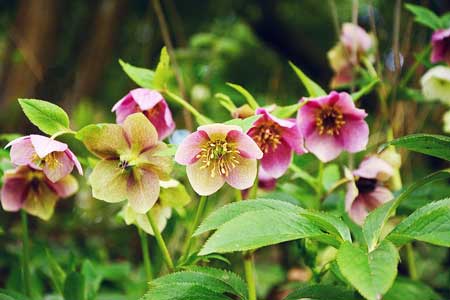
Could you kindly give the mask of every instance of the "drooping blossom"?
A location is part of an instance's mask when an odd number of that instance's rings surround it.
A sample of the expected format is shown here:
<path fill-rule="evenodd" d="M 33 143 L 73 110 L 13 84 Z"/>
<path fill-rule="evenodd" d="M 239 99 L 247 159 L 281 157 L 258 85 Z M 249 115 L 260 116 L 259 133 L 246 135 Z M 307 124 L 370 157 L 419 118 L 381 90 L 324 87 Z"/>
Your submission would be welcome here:
<path fill-rule="evenodd" d="M 74 194 L 78 189 L 78 184 L 75 178 L 69 174 L 55 182 L 49 180 L 42 170 L 37 170 L 28 166 L 18 166 L 17 168 L 6 171 L 3 178 L 3 185 L 1 191 L 1 203 L 4 210 L 14 212 L 24 209 L 28 213 L 47 221 L 53 214 L 56 203 L 60 198 L 66 198 Z"/>
<path fill-rule="evenodd" d="M 450 67 L 442 66 L 436 66 L 427 71 L 422 77 L 420 81 L 422 88 L 422 92 L 426 100 L 432 101 L 434 100 L 438 100 L 450 107 Z"/>
<path fill-rule="evenodd" d="M 369 128 L 364 119 L 368 114 L 362 109 L 356 108 L 350 95 L 344 92 L 340 93 L 333 91 L 329 95 L 312 99 L 303 99 L 300 101 L 308 101 L 298 110 L 297 120 L 299 129 L 304 137 L 306 149 L 316 155 L 321 161 L 326 162 L 333 160 L 344 150 L 353 153 L 364 150 L 368 142 Z"/>
<path fill-rule="evenodd" d="M 345 207 L 351 219 L 356 223 L 362 225 L 368 213 L 384 203 L 393 199 L 393 195 L 389 189 L 385 186 L 385 182 L 392 176 L 394 171 L 391 165 L 382 159 L 376 156 L 369 156 L 360 163 L 359 168 L 351 172 L 347 169 L 345 170 L 346 176 L 349 181 L 347 184 L 347 191 L 345 199 Z"/>
<path fill-rule="evenodd" d="M 272 190 L 274 190 L 276 186 L 276 178 L 274 178 L 271 174 L 266 171 L 260 166 L 258 173 L 258 181 L 259 179 L 258 185 L 261 189 L 269 191 Z"/>
<path fill-rule="evenodd" d="M 346 49 L 351 53 L 355 52 L 358 54 L 366 52 L 373 46 L 373 42 L 372 38 L 364 29 L 357 25 L 352 23 L 344 23 L 342 27 L 342 31 L 341 33 L 340 40 Z"/>
<path fill-rule="evenodd" d="M 172 161 L 169 156 L 158 155 L 162 151 L 167 149 L 167 145 L 158 141 L 158 135 L 154 126 L 142 113 L 128 115 L 122 124 L 100 124 L 87 126 L 79 132 L 79 136 L 90 151 L 101 159 L 96 165 L 89 178 L 89 182 L 92 187 L 93 197 L 108 202 L 120 202 L 128 199 L 130 206 L 138 213 L 146 213 L 156 202 L 160 193 L 160 187 L 159 180 L 168 180 L 172 167 Z"/>
<path fill-rule="evenodd" d="M 303 146 L 303 138 L 297 126 L 295 119 L 281 119 L 272 115 L 264 108 L 259 108 L 255 111 L 257 115 L 263 115 L 259 119 L 255 121 L 247 133 L 256 143 L 264 154 L 261 160 L 261 167 L 273 178 L 278 178 L 285 173 L 291 162 L 294 150 L 298 155 L 307 152 Z"/>
<path fill-rule="evenodd" d="M 120 124 L 123 123 L 127 116 L 134 113 L 141 112 L 147 117 L 157 130 L 159 139 L 162 140 L 169 136 L 175 130 L 175 124 L 173 120 L 172 115 L 167 103 L 159 92 L 143 88 L 139 88 L 130 91 L 127 95 L 117 102 L 111 110 L 116 113 L 116 122 Z"/>
<path fill-rule="evenodd" d="M 29 135 L 11 141 L 6 147 L 11 147 L 10 154 L 12 163 L 18 166 L 23 166 L 27 165 L 37 170 L 42 170 L 49 180 L 55 183 L 72 172 L 75 165 L 80 175 L 84 174 L 82 168 L 78 160 L 71 150 L 69 149 L 67 144 L 55 140 L 41 135 Z"/>
<path fill-rule="evenodd" d="M 430 59 L 432 63 L 445 62 L 450 65 L 450 28 L 445 29 L 439 29 L 434 32 L 431 39 L 432 49 L 431 55 Z"/>
<path fill-rule="evenodd" d="M 225 182 L 237 189 L 243 190 L 251 187 L 255 179 L 257 171 L 257 164 L 256 159 L 260 159 L 263 154 L 256 143 L 247 135 L 243 133 L 239 126 L 220 124 L 207 124 L 209 125 L 200 126 L 197 131 L 191 134 L 182 142 L 177 150 L 175 157 L 176 162 L 183 165 L 187 165 L 187 172 L 188 178 L 194 190 L 201 195 L 208 195 L 212 194 L 221 188 Z"/>

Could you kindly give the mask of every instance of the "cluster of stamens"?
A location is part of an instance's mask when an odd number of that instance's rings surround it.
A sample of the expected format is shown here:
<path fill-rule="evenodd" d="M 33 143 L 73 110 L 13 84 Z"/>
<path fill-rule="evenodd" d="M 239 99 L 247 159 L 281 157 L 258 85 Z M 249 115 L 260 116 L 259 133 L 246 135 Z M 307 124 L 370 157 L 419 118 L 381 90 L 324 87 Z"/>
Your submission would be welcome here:
<path fill-rule="evenodd" d="M 344 116 L 340 111 L 333 107 L 324 107 L 317 113 L 316 118 L 316 127 L 320 135 L 324 134 L 324 133 L 332 136 L 335 135 L 339 135 L 340 130 L 345 123 Z"/>
<path fill-rule="evenodd" d="M 201 168 L 210 170 L 210 175 L 213 179 L 216 176 L 228 176 L 231 170 L 233 170 L 239 163 L 238 159 L 239 151 L 231 144 L 224 140 L 216 140 L 205 143 L 201 148 L 200 153 L 196 156 L 203 164 Z"/>
<path fill-rule="evenodd" d="M 45 165 L 50 169 L 54 169 L 58 167 L 60 164 L 60 162 L 56 156 L 57 154 L 57 152 L 53 152 L 51 153 L 50 153 L 46 156 L 43 159 L 38 156 L 37 153 L 34 153 L 31 159 L 37 166 L 42 167 Z"/>
<path fill-rule="evenodd" d="M 129 162 L 125 160 L 120 160 L 119 164 L 119 168 L 123 170 L 126 170 L 128 168 L 129 164 Z"/>
<path fill-rule="evenodd" d="M 280 126 L 274 122 L 270 124 L 264 124 L 256 128 L 252 136 L 253 139 L 257 144 L 263 153 L 267 153 L 270 151 L 275 151 L 278 146 L 281 142 Z"/>

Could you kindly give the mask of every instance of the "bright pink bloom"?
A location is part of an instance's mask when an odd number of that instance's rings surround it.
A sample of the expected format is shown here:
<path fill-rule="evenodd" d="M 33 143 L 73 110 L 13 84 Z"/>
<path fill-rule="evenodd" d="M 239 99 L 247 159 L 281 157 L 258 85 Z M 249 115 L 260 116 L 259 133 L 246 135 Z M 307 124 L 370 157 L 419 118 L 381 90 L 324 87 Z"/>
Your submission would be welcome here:
<path fill-rule="evenodd" d="M 1 191 L 1 203 L 4 210 L 13 212 L 23 209 L 28 213 L 36 216 L 47 221 L 52 216 L 56 202 L 60 198 L 66 198 L 74 194 L 78 188 L 78 184 L 75 178 L 71 174 L 67 175 L 56 182 L 50 181 L 43 171 L 34 169 L 28 166 L 20 166 L 15 169 L 6 171 L 3 178 L 3 185 Z"/>
<path fill-rule="evenodd" d="M 435 63 L 443 61 L 450 65 L 450 28 L 446 29 L 442 29 L 436 30 L 433 34 L 431 39 L 432 47 L 432 51 L 430 59 L 432 63 Z"/>
<path fill-rule="evenodd" d="M 316 155 L 321 161 L 326 162 L 334 159 L 344 150 L 352 153 L 364 150 L 368 141 L 369 129 L 367 124 L 364 120 L 367 115 L 363 109 L 356 108 L 350 95 L 344 92 L 340 93 L 333 91 L 329 95 L 313 99 L 304 98 L 300 101 L 307 101 L 299 110 L 297 117 L 298 126 L 305 139 L 305 145 L 306 149 Z"/>
<path fill-rule="evenodd" d="M 211 195 L 221 188 L 225 182 L 237 189 L 243 190 L 251 187 L 255 179 L 257 171 L 257 164 L 256 159 L 262 158 L 263 154 L 256 143 L 247 135 L 243 133 L 239 126 L 220 124 L 211 124 L 200 126 L 197 131 L 186 137 L 180 145 L 176 152 L 175 159 L 179 164 L 187 165 L 187 174 L 190 182 L 194 190 L 201 195 Z"/>
<path fill-rule="evenodd" d="M 385 187 L 383 183 L 391 177 L 394 171 L 391 165 L 382 159 L 376 156 L 370 156 L 362 161 L 358 169 L 353 171 L 351 174 L 349 170 L 346 170 L 346 176 L 349 180 L 345 201 L 346 210 L 353 221 L 361 226 L 369 212 L 386 202 L 387 202 L 393 199 L 393 195 L 390 190 Z"/>
<path fill-rule="evenodd" d="M 149 119 L 156 129 L 158 134 L 159 140 L 162 140 L 169 136 L 175 129 L 175 124 L 173 120 L 172 115 L 167 103 L 159 92 L 142 88 L 138 88 L 130 91 L 127 95 L 117 102 L 111 110 L 116 113 L 116 122 L 122 124 L 128 115 L 138 112 L 143 112 L 145 116 Z"/>
<path fill-rule="evenodd" d="M 303 146 L 303 138 L 297 126 L 295 119 L 279 119 L 272 115 L 265 108 L 259 108 L 255 111 L 257 115 L 263 115 L 258 120 L 254 122 L 252 127 L 247 133 L 256 143 L 263 152 L 263 156 L 261 160 L 261 167 L 273 178 L 278 178 L 285 173 L 291 162 L 294 150 L 297 154 L 302 154 L 306 152 L 306 150 Z"/>
<path fill-rule="evenodd" d="M 6 147 L 11 146 L 10 154 L 12 163 L 19 166 L 27 165 L 37 170 L 42 170 L 51 182 L 56 182 L 72 172 L 74 165 L 82 176 L 83 171 L 77 158 L 68 147 L 68 145 L 47 137 L 39 135 L 29 135 L 17 139 L 9 143 Z"/>
<path fill-rule="evenodd" d="M 342 30 L 341 34 L 340 39 L 342 43 L 350 53 L 354 51 L 357 53 L 363 53 L 368 51 L 372 46 L 373 42 L 371 37 L 364 29 L 359 26 L 352 23 L 343 23 Z"/>

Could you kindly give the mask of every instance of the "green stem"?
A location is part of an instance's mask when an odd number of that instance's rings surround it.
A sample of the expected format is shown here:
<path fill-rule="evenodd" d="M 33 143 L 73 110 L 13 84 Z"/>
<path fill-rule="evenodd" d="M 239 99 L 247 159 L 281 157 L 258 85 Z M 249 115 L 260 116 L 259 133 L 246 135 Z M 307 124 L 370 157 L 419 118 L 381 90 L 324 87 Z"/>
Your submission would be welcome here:
<path fill-rule="evenodd" d="M 241 190 L 237 189 L 235 189 L 235 201 L 238 202 L 243 200 L 242 198 L 242 194 Z"/>
<path fill-rule="evenodd" d="M 22 243 L 23 241 L 22 249 L 23 253 L 22 262 L 22 271 L 24 290 L 26 295 L 31 297 L 31 279 L 29 261 L 30 261 L 29 252 L 30 254 L 29 247 L 29 239 L 28 224 L 28 220 L 26 212 L 22 210 L 21 213 L 22 236 Z"/>
<path fill-rule="evenodd" d="M 172 259 L 168 250 L 166 244 L 152 215 L 150 211 L 149 213 L 148 211 L 147 216 L 148 219 L 155 236 L 158 245 L 160 249 L 163 256 L 163 258 L 169 270 L 171 273 L 174 269 L 174 265 Z"/>
<path fill-rule="evenodd" d="M 257 165 L 257 171 L 256 175 L 255 180 L 249 192 L 248 198 L 251 199 L 256 199 L 258 190 L 258 186 L 259 180 L 258 176 L 259 170 L 259 162 Z"/>
<path fill-rule="evenodd" d="M 71 134 L 76 135 L 77 133 L 77 132 L 70 129 L 66 129 L 66 130 L 59 131 L 54 134 L 49 138 L 54 139 L 55 139 L 55 138 L 65 134 Z"/>
<path fill-rule="evenodd" d="M 168 90 L 163 91 L 164 95 L 165 93 L 170 98 L 190 112 L 196 119 L 199 124 L 202 125 L 211 123 L 215 123 L 214 122 L 199 112 L 189 103 L 185 100 L 179 96 L 173 93 Z"/>
<path fill-rule="evenodd" d="M 249 300 L 255 300 L 257 299 L 256 294 L 256 285 L 254 271 L 254 260 L 253 253 L 251 252 L 247 252 L 245 253 L 244 254 L 244 270 L 248 288 Z"/>
<path fill-rule="evenodd" d="M 407 261 L 410 278 L 413 280 L 418 280 L 417 268 L 416 267 L 414 255 L 414 251 L 411 243 L 407 243 L 409 244 L 406 244 L 406 249 Z"/>
<path fill-rule="evenodd" d="M 207 201 L 207 196 L 201 196 L 199 202 L 194 220 L 190 228 L 186 237 L 186 240 L 184 249 L 183 254 L 184 252 L 183 258 L 187 258 L 189 256 L 189 252 L 191 248 L 192 244 L 192 235 L 199 224 L 202 217 L 203 216 Z"/>
<path fill-rule="evenodd" d="M 139 227 L 137 227 L 140 239 L 142 253 L 146 275 L 147 281 L 149 282 L 153 279 L 153 275 L 150 257 L 150 254 L 148 245 L 148 241 L 146 233 Z"/>
<path fill-rule="evenodd" d="M 305 171 L 299 168 L 299 167 L 292 163 L 289 167 L 289 169 L 295 173 L 298 177 L 304 181 L 318 193 L 319 193 L 317 182 L 316 178 L 315 178 Z"/>
<path fill-rule="evenodd" d="M 429 44 L 426 48 L 421 51 L 417 56 L 417 58 L 413 65 L 410 68 L 409 67 L 407 72 L 403 78 L 400 82 L 399 86 L 402 87 L 406 86 L 409 81 L 416 72 L 416 69 L 420 66 L 422 62 L 421 61 L 427 56 L 428 56 L 431 49 L 431 44 Z"/>
<path fill-rule="evenodd" d="M 324 163 L 321 161 L 319 161 L 318 171 L 317 178 L 318 190 L 318 195 L 320 199 L 321 199 L 324 193 L 323 179 L 324 167 Z"/>

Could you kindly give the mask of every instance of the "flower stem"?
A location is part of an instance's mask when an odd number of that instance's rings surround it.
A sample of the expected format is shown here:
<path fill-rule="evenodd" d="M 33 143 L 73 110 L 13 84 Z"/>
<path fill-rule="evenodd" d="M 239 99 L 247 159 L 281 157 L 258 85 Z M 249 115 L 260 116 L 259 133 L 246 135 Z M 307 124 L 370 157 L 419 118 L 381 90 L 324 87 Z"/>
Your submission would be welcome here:
<path fill-rule="evenodd" d="M 163 255 L 164 260 L 169 270 L 171 273 L 174 269 L 174 265 L 172 259 L 168 250 L 165 242 L 153 217 L 151 213 L 150 212 L 146 214 L 148 219 L 155 236 L 158 245 Z"/>
<path fill-rule="evenodd" d="M 237 189 L 235 189 L 235 201 L 238 202 L 243 200 L 242 198 L 242 194 L 241 190 Z"/>
<path fill-rule="evenodd" d="M 214 123 L 214 122 L 199 112 L 189 103 L 185 100 L 179 96 L 173 93 L 168 90 L 166 90 L 162 92 L 167 95 L 167 96 L 187 110 L 196 118 L 197 122 L 201 125 L 209 124 L 210 123 Z"/>
<path fill-rule="evenodd" d="M 412 243 L 408 243 L 407 245 L 406 243 L 406 250 L 408 269 L 411 280 L 418 280 L 418 277 L 417 270 L 415 262 L 414 251 L 412 245 Z"/>
<path fill-rule="evenodd" d="M 199 224 L 202 217 L 203 216 L 206 205 L 207 196 L 201 196 L 199 202 L 194 220 L 190 228 L 186 237 L 186 240 L 184 249 L 183 254 L 184 252 L 183 258 L 187 258 L 189 256 L 189 252 L 192 245 L 192 235 Z"/>
<path fill-rule="evenodd" d="M 151 281 L 153 279 L 153 275 L 150 257 L 150 253 L 149 251 L 147 235 L 146 234 L 141 228 L 137 227 L 140 239 L 141 246 L 144 263 L 145 270 L 147 281 Z"/>
<path fill-rule="evenodd" d="M 256 294 L 256 287 L 254 271 L 254 257 L 252 252 L 249 251 L 244 253 L 244 270 L 248 288 L 249 300 L 255 300 L 257 299 Z"/>
<path fill-rule="evenodd" d="M 22 270 L 23 282 L 24 290 L 26 295 L 31 297 L 31 279 L 29 263 L 30 260 L 29 255 L 29 239 L 28 224 L 28 220 L 26 212 L 22 210 L 21 213 L 22 236 L 22 243 L 23 241 L 22 249 L 23 253 L 22 262 Z"/>
<path fill-rule="evenodd" d="M 257 170 L 256 177 L 254 183 L 250 189 L 248 197 L 250 199 L 256 199 L 258 190 L 258 186 L 259 180 L 258 176 L 259 170 L 259 162 L 257 165 Z"/>

